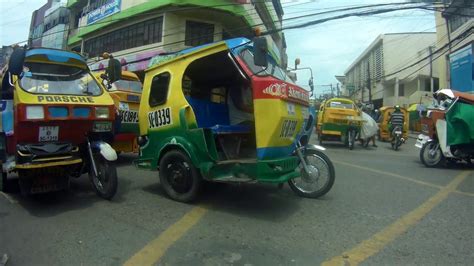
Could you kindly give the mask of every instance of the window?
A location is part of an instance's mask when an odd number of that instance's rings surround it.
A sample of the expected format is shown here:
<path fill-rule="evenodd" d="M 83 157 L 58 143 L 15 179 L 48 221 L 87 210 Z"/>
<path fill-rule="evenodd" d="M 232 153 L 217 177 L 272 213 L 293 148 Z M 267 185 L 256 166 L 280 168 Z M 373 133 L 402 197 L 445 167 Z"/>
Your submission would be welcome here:
<path fill-rule="evenodd" d="M 430 78 L 426 78 L 424 83 L 425 87 L 424 85 L 424 91 L 431 91 L 431 82 Z"/>
<path fill-rule="evenodd" d="M 399 96 L 405 96 L 405 92 L 404 94 L 405 91 L 404 84 L 399 84 Z"/>
<path fill-rule="evenodd" d="M 153 78 L 150 91 L 149 104 L 152 107 L 160 105 L 165 103 L 167 98 L 169 88 L 170 78 L 170 74 L 167 72 L 158 75 Z"/>
<path fill-rule="evenodd" d="M 158 43 L 162 41 L 162 37 L 163 17 L 158 17 L 123 28 L 114 31 L 101 36 L 96 37 L 86 41 L 85 43 L 84 50 L 88 53 L 91 58 L 99 55 L 106 51 L 111 53 L 154 43 Z"/>
<path fill-rule="evenodd" d="M 206 23 L 190 21 L 186 21 L 185 38 L 185 45 L 190 46 L 196 46 L 213 42 L 214 38 L 214 25 Z"/>

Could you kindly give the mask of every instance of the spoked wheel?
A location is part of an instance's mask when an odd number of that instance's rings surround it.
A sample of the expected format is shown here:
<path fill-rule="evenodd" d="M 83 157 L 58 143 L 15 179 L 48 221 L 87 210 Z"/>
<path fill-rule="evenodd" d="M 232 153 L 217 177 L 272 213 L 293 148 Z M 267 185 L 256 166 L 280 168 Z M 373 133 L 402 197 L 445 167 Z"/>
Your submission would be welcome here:
<path fill-rule="evenodd" d="M 422 163 L 426 166 L 431 168 L 434 167 L 438 167 L 444 164 L 445 162 L 445 158 L 442 152 L 438 142 L 434 141 L 431 141 L 424 144 L 420 152 L 420 159 Z"/>
<path fill-rule="evenodd" d="M 111 162 L 108 161 L 100 155 L 96 154 L 94 158 L 97 170 L 97 176 L 94 172 L 91 164 L 89 172 L 89 177 L 98 196 L 108 200 L 112 199 L 116 193 L 118 185 L 118 182 L 116 166 Z"/>
<path fill-rule="evenodd" d="M 182 202 L 190 202 L 196 199 L 202 185 L 202 180 L 198 171 L 193 165 L 189 157 L 181 151 L 174 150 L 166 153 L 162 158 L 160 162 L 159 177 L 160 175 L 160 182 L 168 196 L 174 200 Z"/>
<path fill-rule="evenodd" d="M 329 158 L 325 154 L 320 151 L 314 150 L 306 152 L 305 159 L 310 173 L 306 173 L 301 163 L 300 168 L 301 176 L 287 181 L 292 190 L 298 195 L 302 197 L 313 198 L 317 198 L 322 196 L 329 192 L 333 185 L 335 180 L 335 170 L 333 165 Z"/>

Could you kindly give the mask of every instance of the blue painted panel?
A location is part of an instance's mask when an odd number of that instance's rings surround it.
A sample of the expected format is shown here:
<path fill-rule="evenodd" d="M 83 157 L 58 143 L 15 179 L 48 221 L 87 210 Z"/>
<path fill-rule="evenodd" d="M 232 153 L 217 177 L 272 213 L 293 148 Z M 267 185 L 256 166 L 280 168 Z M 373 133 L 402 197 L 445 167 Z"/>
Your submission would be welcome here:
<path fill-rule="evenodd" d="M 68 108 L 66 107 L 50 107 L 48 108 L 50 117 L 55 118 L 67 118 L 69 114 Z"/>
<path fill-rule="evenodd" d="M 79 118 L 88 118 L 90 116 L 91 110 L 90 108 L 82 107 L 77 107 L 73 109 L 73 116 Z"/>
<path fill-rule="evenodd" d="M 474 93 L 474 64 L 473 45 L 471 44 L 449 55 L 450 67 L 450 82 L 451 88 L 458 91 L 470 93 Z"/>

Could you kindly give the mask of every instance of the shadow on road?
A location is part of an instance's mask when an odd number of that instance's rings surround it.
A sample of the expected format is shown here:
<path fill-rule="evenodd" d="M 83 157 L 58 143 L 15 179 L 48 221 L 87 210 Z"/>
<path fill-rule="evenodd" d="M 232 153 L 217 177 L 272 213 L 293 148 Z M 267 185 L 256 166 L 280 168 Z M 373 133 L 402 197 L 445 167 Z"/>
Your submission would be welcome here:
<path fill-rule="evenodd" d="M 111 201 L 108 201 L 101 198 L 96 194 L 87 175 L 82 175 L 79 179 L 71 178 L 70 188 L 68 190 L 35 195 L 23 196 L 19 193 L 19 188 L 17 188 L 13 194 L 10 194 L 18 203 L 20 205 L 32 215 L 38 217 L 50 217 L 67 212 L 90 207 L 98 202 L 105 202 L 111 204 L 119 204 L 125 201 L 125 195 L 130 191 L 131 181 L 120 176 L 120 170 L 118 173 L 118 186 L 117 193 Z M 129 165 L 137 157 L 134 155 L 125 154 L 120 156 L 116 166 Z"/>
<path fill-rule="evenodd" d="M 208 207 L 214 212 L 221 212 L 230 213 L 237 216 L 250 217 L 248 218 L 270 221 L 281 222 L 286 220 L 300 209 L 300 201 L 305 200 L 286 190 L 279 190 L 276 185 L 250 184 L 241 184 L 209 183 L 206 182 L 197 201 L 192 205 L 200 205 Z M 154 184 L 143 188 L 144 191 L 161 197 L 168 198 L 158 182 Z"/>

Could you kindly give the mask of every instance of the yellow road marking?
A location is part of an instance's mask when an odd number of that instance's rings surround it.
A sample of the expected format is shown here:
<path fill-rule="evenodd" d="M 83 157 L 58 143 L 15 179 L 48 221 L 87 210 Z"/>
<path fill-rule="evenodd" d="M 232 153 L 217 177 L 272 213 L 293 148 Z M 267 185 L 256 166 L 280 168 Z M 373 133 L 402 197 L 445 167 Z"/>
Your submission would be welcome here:
<path fill-rule="evenodd" d="M 474 193 L 460 191 L 458 190 L 457 190 L 452 193 L 454 193 L 467 196 L 474 197 Z"/>
<path fill-rule="evenodd" d="M 11 204 L 14 204 L 18 202 L 15 200 L 7 194 L 3 192 L 0 192 L 0 194 L 6 198 Z"/>
<path fill-rule="evenodd" d="M 150 242 L 143 248 L 135 254 L 128 260 L 123 264 L 126 266 L 138 265 L 142 266 L 147 265 L 152 265 L 159 261 L 165 253 L 170 246 L 171 246 L 179 239 L 202 218 L 207 211 L 207 209 L 200 207 L 195 207 L 187 213 L 179 220 L 168 228 L 163 232 L 155 239 Z"/>
<path fill-rule="evenodd" d="M 333 160 L 334 163 L 340 164 L 363 170 L 364 170 L 376 173 L 383 175 L 390 176 L 405 180 L 416 183 L 422 185 L 440 189 L 444 187 L 442 186 L 441 186 L 427 182 L 422 181 L 412 178 L 392 173 L 362 166 L 360 166 L 340 161 L 337 161 Z"/>
<path fill-rule="evenodd" d="M 471 173 L 468 171 L 463 171 L 452 181 L 431 197 L 421 205 L 374 235 L 370 238 L 362 242 L 352 249 L 342 254 L 344 255 L 335 257 L 327 261 L 323 262 L 322 266 L 343 265 L 357 265 L 377 253 L 390 243 L 417 223 L 440 203 L 447 198 L 450 193 L 456 190 L 457 186 Z"/>

